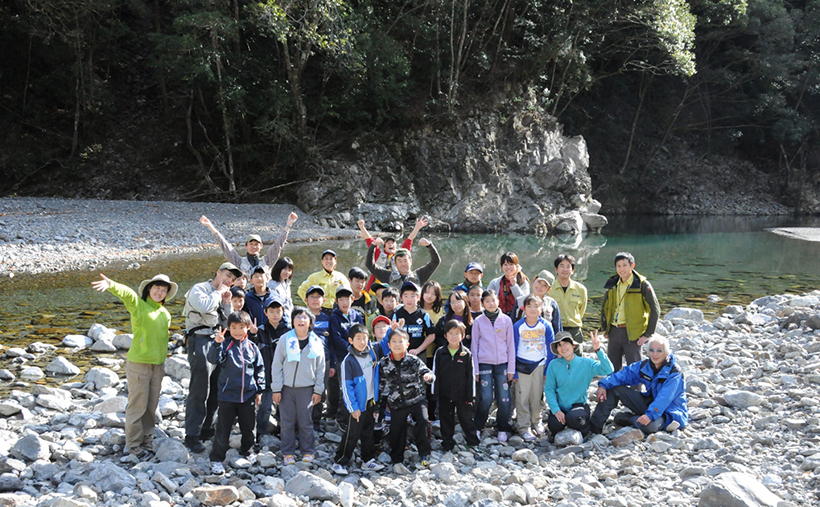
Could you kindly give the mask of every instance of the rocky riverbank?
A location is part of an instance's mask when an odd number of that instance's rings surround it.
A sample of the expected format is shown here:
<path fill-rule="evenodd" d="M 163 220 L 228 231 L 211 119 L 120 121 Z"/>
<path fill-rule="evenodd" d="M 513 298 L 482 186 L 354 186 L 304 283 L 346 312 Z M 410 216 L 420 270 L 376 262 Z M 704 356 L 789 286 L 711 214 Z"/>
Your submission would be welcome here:
<path fill-rule="evenodd" d="M 281 232 L 291 210 L 300 215 L 289 235 L 290 242 L 355 237 L 358 233 L 355 223 L 330 224 L 289 205 L 239 204 L 149 201 L 128 201 L 40 198 L 1 198 L 0 203 L 0 276 L 73 270 L 95 270 L 111 263 L 145 262 L 158 255 L 190 253 L 212 248 L 215 243 L 213 235 L 197 221 L 202 214 L 208 216 L 223 235 L 231 241 L 241 242 L 252 232 L 261 235 L 264 242 L 272 242 Z"/>
<path fill-rule="evenodd" d="M 712 322 L 705 321 L 699 310 L 677 308 L 666 314 L 657 331 L 668 336 L 687 380 L 691 423 L 686 429 L 644 437 L 639 431 L 608 426 L 604 434 L 584 442 L 572 431 L 559 435 L 557 446 L 543 438 L 526 444 L 518 436 L 500 444 L 488 430 L 477 450 L 458 445 L 455 453 L 442 453 L 439 440 L 434 440 L 433 465 L 421 468 L 412 445 L 404 463 L 374 474 L 353 468 L 347 477 L 333 476 L 328 471 L 340 435 L 329 427 L 319 442 L 316 463 L 283 466 L 276 437 L 264 436 L 262 451 L 248 460 L 239 456 L 235 448 L 228 453 L 228 474 L 212 476 L 206 454 L 192 455 L 182 445 L 188 363 L 177 340 L 171 342 L 159 410 L 161 420 L 156 434 L 153 457 L 142 462 L 122 454 L 126 389 L 121 353 L 96 355 L 97 366 L 81 374 L 71 365 L 72 355 L 85 347 L 105 351 L 127 349 L 130 338 L 98 324 L 84 334 L 64 338 L 62 348 L 41 344 L 3 351 L 0 376 L 11 390 L 0 408 L 0 505 L 51 507 L 115 506 L 226 505 L 288 507 L 303 506 L 418 505 L 495 507 L 500 505 L 575 506 L 816 506 L 820 481 L 820 373 L 820 291 L 802 295 L 766 296 L 744 306 L 730 306 Z M 26 364 L 36 360 L 53 373 L 76 374 L 57 389 L 33 383 L 45 373 Z"/>

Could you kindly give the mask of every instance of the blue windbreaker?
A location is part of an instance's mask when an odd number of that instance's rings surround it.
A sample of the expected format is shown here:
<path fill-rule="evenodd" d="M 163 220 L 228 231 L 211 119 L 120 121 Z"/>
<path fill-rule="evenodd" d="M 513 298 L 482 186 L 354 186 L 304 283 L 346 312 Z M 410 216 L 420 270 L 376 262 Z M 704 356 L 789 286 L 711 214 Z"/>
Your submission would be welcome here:
<path fill-rule="evenodd" d="M 647 387 L 644 396 L 651 397 L 652 401 L 645 414 L 653 421 L 657 419 L 662 415 L 666 415 L 668 424 L 670 418 L 680 423 L 682 428 L 688 425 L 688 413 L 687 400 L 685 392 L 686 387 L 683 373 L 677 365 L 674 355 L 670 354 L 656 375 L 649 359 L 633 363 L 599 381 L 597 386 L 610 389 L 620 385 L 635 385 L 642 384 Z"/>
<path fill-rule="evenodd" d="M 219 344 L 214 343 L 208 352 L 207 359 L 211 363 L 221 365 L 218 382 L 218 401 L 237 403 L 243 403 L 265 389 L 265 369 L 262 355 L 256 345 L 247 338 L 241 341 L 230 338 Z"/>

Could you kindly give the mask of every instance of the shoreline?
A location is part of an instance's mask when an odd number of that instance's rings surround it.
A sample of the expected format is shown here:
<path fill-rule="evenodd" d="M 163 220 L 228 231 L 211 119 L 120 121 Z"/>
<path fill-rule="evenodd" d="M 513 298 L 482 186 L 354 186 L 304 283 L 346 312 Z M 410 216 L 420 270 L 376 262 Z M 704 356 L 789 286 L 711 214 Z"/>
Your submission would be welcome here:
<path fill-rule="evenodd" d="M 202 214 L 208 216 L 223 235 L 236 246 L 250 233 L 259 234 L 266 244 L 271 244 L 284 228 L 288 214 L 293 210 L 299 217 L 288 236 L 288 243 L 295 243 L 357 238 L 360 232 L 352 224 L 350 230 L 319 225 L 320 220 L 294 206 L 285 204 L 241 204 L 147 201 L 127 201 L 21 197 L 17 198 L 0 198 L 0 276 L 12 278 L 17 275 L 100 269 L 115 263 L 144 262 L 160 256 L 194 253 L 213 248 L 220 252 L 215 237 L 197 221 Z"/>

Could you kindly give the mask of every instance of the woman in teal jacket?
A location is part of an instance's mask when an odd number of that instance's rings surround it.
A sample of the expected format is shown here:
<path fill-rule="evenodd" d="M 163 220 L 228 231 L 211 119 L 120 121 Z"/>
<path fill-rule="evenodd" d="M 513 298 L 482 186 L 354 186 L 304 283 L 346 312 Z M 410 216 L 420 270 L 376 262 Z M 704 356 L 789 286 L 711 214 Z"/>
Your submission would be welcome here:
<path fill-rule="evenodd" d="M 153 431 L 156 423 L 154 414 L 157 409 L 162 380 L 164 376 L 164 365 L 167 355 L 169 338 L 170 314 L 163 304 L 175 295 L 179 286 L 162 273 L 140 283 L 138 292 L 111 280 L 101 273 L 101 280 L 92 282 L 93 288 L 101 292 L 107 290 L 121 299 L 130 313 L 133 339 L 127 355 L 125 366 L 126 377 L 128 384 L 128 404 L 126 410 L 125 430 L 127 452 L 143 458 L 148 451 L 152 451 Z"/>
<path fill-rule="evenodd" d="M 587 357 L 575 356 L 575 350 L 578 345 L 568 331 L 558 332 L 550 346 L 555 358 L 548 364 L 544 391 L 549 410 L 548 426 L 552 440 L 557 433 L 568 427 L 580 431 L 584 437 L 590 432 L 590 409 L 587 399 L 587 391 L 593 378 L 598 375 L 607 375 L 613 373 L 613 365 L 601 348 L 597 331 L 591 332 L 591 343 L 597 360 Z"/>
<path fill-rule="evenodd" d="M 671 432 L 688 424 L 688 411 L 684 375 L 677 363 L 674 355 L 670 353 L 670 346 L 665 337 L 653 336 L 648 343 L 648 359 L 634 363 L 598 382 L 597 394 L 599 402 L 591 419 L 592 431 L 600 434 L 610 414 L 620 401 L 631 412 L 629 423 L 647 434 L 654 433 L 662 429 Z M 647 388 L 644 394 L 628 387 L 642 384 Z"/>

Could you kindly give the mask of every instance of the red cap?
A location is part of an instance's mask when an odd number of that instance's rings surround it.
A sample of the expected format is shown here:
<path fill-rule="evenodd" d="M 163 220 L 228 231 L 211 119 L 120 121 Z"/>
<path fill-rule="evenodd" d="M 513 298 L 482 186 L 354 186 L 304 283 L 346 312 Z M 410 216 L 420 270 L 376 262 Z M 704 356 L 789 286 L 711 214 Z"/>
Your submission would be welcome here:
<path fill-rule="evenodd" d="M 387 323 L 389 326 L 392 322 L 389 318 L 383 315 L 380 315 L 373 320 L 371 324 L 371 328 L 374 330 L 377 323 L 382 322 Z"/>

